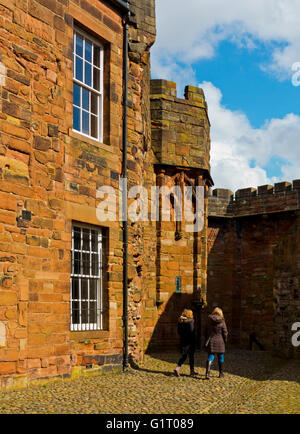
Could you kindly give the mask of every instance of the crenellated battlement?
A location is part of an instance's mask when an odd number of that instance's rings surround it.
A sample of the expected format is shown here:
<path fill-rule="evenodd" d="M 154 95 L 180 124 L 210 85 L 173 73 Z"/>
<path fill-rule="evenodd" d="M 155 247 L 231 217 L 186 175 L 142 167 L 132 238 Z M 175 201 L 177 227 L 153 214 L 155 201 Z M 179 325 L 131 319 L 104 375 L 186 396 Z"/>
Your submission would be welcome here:
<path fill-rule="evenodd" d="M 223 189 L 217 189 L 213 190 L 209 197 L 209 216 L 233 217 L 250 215 L 263 214 L 286 211 L 296 210 L 300 210 L 300 179 L 291 182 L 281 182 L 274 185 L 264 185 L 253 188 L 238 189 L 234 194 L 231 190 Z"/>
<path fill-rule="evenodd" d="M 155 100 L 160 99 L 166 99 L 175 100 L 179 103 L 188 104 L 202 108 L 207 109 L 207 104 L 205 98 L 204 92 L 201 88 L 189 85 L 185 87 L 184 98 L 177 98 L 177 86 L 176 82 L 174 82 L 162 79 L 152 79 L 150 85 L 151 83 L 151 99 Z"/>
<path fill-rule="evenodd" d="M 152 146 L 156 156 L 157 163 L 161 164 L 210 170 L 210 125 L 207 112 L 207 105 L 203 90 L 200 88 L 192 86 L 186 86 L 185 91 L 184 98 L 177 98 L 176 83 L 165 80 L 157 79 L 151 81 L 151 94 L 150 98 L 151 104 L 152 136 Z"/>

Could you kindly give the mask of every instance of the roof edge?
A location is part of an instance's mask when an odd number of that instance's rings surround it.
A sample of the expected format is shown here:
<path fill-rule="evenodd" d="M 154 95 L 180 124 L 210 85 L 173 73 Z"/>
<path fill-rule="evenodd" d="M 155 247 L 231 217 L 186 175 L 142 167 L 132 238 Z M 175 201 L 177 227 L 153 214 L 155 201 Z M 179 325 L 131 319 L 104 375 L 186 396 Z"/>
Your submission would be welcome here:
<path fill-rule="evenodd" d="M 126 2 L 123 0 L 104 0 L 108 3 L 112 4 L 116 8 L 124 13 L 128 13 L 130 11 L 128 2 Z"/>

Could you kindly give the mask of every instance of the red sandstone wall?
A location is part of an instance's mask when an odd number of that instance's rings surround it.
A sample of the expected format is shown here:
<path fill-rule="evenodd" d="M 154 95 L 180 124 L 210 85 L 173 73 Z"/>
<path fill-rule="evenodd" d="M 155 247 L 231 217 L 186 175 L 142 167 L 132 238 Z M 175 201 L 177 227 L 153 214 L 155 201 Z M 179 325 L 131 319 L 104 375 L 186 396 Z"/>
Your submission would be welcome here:
<path fill-rule="evenodd" d="M 152 148 L 155 156 L 156 182 L 157 186 L 180 187 L 182 192 L 185 186 L 203 186 L 205 191 L 204 212 L 204 225 L 202 230 L 196 233 L 189 233 L 185 231 L 186 220 L 175 223 L 174 208 L 172 213 L 171 222 L 165 221 L 160 203 L 161 216 L 157 226 L 156 275 L 156 302 L 158 306 L 157 319 L 154 331 L 149 342 L 149 349 L 170 347 L 177 348 L 178 339 L 177 332 L 177 324 L 178 318 L 184 308 L 188 307 L 194 310 L 196 321 L 200 326 L 201 301 L 205 304 L 206 296 L 207 242 L 207 227 L 208 187 L 211 181 L 209 176 L 210 128 L 205 99 L 202 89 L 186 86 L 184 99 L 177 98 L 176 91 L 176 83 L 165 80 L 151 80 L 151 89 Z M 176 293 L 175 283 L 176 277 L 181 278 L 181 293 Z"/>
<path fill-rule="evenodd" d="M 292 330 L 293 323 L 300 323 L 300 291 L 299 287 L 300 257 L 299 244 L 300 236 L 299 213 L 295 223 L 279 243 L 274 250 L 273 260 L 274 278 L 273 288 L 274 300 L 274 348 L 279 355 L 283 355 L 287 357 L 291 357 L 300 358 L 300 347 L 292 344 L 292 337 L 299 328 Z M 297 343 L 300 341 L 298 337 Z"/>
<path fill-rule="evenodd" d="M 32 378 L 69 375 L 75 365 L 120 363 L 122 359 L 122 277 L 122 232 L 119 222 L 105 224 L 108 228 L 107 289 L 108 329 L 103 331 L 83 332 L 70 332 L 70 257 L 72 220 L 102 226 L 96 218 L 96 190 L 103 185 L 118 186 L 118 178 L 121 174 L 122 150 L 122 69 L 123 29 L 120 14 L 105 3 L 94 0 L 55 1 L 49 0 L 0 0 L 0 122 L 1 134 L 0 157 L 0 270 L 1 276 L 0 299 L 0 370 L 2 386 L 6 387 L 12 377 Z M 153 175 L 144 175 L 152 161 L 146 163 L 147 149 L 150 145 L 150 104 L 149 99 L 150 77 L 149 49 L 155 38 L 154 1 L 148 0 L 146 12 L 141 1 L 131 1 L 135 16 L 130 26 L 129 99 L 129 151 L 128 171 L 129 183 L 136 183 L 144 178 L 150 183 Z M 72 131 L 72 52 L 74 19 L 104 42 L 106 61 L 104 80 L 104 143 L 95 142 Z M 136 265 L 144 264 L 143 272 L 146 280 L 153 276 L 154 262 L 145 258 L 153 257 L 155 238 L 150 230 L 138 228 L 131 228 L 130 301 L 131 321 L 139 325 L 147 301 L 152 296 L 151 319 L 155 308 L 155 285 L 146 285 L 148 290 L 143 292 L 142 280 Z M 132 334 L 132 350 L 141 345 L 138 354 L 143 350 L 143 327 L 139 327 L 139 335 Z M 22 210 L 31 211 L 31 221 L 22 220 Z M 141 247 L 143 236 L 150 241 L 145 249 Z"/>
<path fill-rule="evenodd" d="M 294 188 L 288 183 L 275 184 L 275 192 L 270 188 L 260 187 L 257 195 L 255 189 L 247 189 L 239 191 L 234 200 L 230 191 L 218 190 L 210 200 L 209 209 L 209 226 L 208 283 L 208 303 L 210 310 L 215 302 L 223 307 L 230 331 L 230 338 L 229 343 L 234 346 L 245 348 L 249 348 L 249 334 L 255 332 L 259 341 L 268 349 L 273 349 L 274 329 L 273 280 L 274 276 L 273 259 L 273 250 L 284 238 L 287 232 L 296 220 L 295 210 L 299 207 L 297 200 L 298 194 L 298 181 L 294 181 Z M 268 190 L 267 194 L 262 195 L 262 190 Z"/>
<path fill-rule="evenodd" d="M 155 185 L 154 158 L 151 146 L 150 88 L 150 49 L 155 40 L 155 0 L 131 0 L 130 4 L 134 14 L 129 31 L 129 78 L 128 95 L 129 99 L 128 120 L 128 186 L 143 185 L 148 191 L 149 214 L 151 207 L 151 186 Z M 157 318 L 156 294 L 155 281 L 156 229 L 155 224 L 150 221 L 144 222 L 129 223 L 129 268 L 128 272 L 129 282 L 129 351 L 134 359 L 142 360 L 146 348 L 153 331 Z"/>
<path fill-rule="evenodd" d="M 0 216 L 1 246 L 1 272 L 8 284 L 1 287 L 1 320 L 5 326 L 5 345 L 1 349 L 1 375 L 28 374 L 32 377 L 42 377 L 69 374 L 72 366 L 82 363 L 85 356 L 93 355 L 102 350 L 102 354 L 120 354 L 122 349 L 121 319 L 122 289 L 120 229 L 118 223 L 111 225 L 109 233 L 110 246 L 108 264 L 109 331 L 87 333 L 70 333 L 70 257 L 72 220 L 99 225 L 95 215 L 97 187 L 104 184 L 117 185 L 111 177 L 112 171 L 119 174 L 121 166 L 122 72 L 122 27 L 120 15 L 97 1 L 5 1 L 1 2 L 0 60 L 4 68 L 1 92 L 1 143 L 0 156 L 1 178 L 0 182 L 1 206 Z M 109 126 L 103 145 L 72 132 L 72 68 L 73 18 L 107 43 L 110 61 L 107 67 L 107 80 L 111 84 L 104 90 Z M 31 221 L 22 219 L 22 210 L 31 211 Z"/>
<path fill-rule="evenodd" d="M 223 307 L 224 314 L 228 328 L 233 332 L 232 322 L 233 296 L 232 292 L 234 276 L 233 270 L 234 260 L 234 239 L 230 220 L 209 219 L 208 226 L 208 248 L 207 283 L 207 296 L 208 312 L 212 310 L 214 303 L 218 304 Z"/>

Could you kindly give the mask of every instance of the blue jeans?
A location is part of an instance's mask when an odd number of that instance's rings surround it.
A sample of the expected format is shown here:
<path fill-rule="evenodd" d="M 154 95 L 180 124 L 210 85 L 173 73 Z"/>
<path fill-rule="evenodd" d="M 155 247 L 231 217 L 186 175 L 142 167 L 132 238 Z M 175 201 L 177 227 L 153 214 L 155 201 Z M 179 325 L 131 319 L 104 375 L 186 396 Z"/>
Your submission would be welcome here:
<path fill-rule="evenodd" d="M 218 358 L 218 361 L 222 363 L 224 363 L 224 353 L 216 353 Z M 214 360 L 214 355 L 213 353 L 209 353 L 208 357 L 208 361 L 213 362 Z"/>

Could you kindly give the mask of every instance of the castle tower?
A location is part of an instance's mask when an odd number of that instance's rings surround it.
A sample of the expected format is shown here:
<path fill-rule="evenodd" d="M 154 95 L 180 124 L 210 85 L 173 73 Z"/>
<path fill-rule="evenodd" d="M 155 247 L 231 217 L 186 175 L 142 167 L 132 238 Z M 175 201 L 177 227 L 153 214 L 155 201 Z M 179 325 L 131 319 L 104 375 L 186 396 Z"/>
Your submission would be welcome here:
<path fill-rule="evenodd" d="M 210 127 L 205 99 L 202 89 L 190 86 L 185 87 L 185 99 L 177 98 L 176 93 L 176 84 L 165 80 L 151 80 L 151 89 L 152 150 L 154 154 L 154 164 L 156 176 L 156 183 L 159 188 L 165 187 L 179 189 L 182 201 L 179 206 L 180 221 L 175 221 L 178 210 L 176 206 L 176 193 L 174 196 L 172 221 L 165 221 L 164 208 L 161 199 L 160 206 L 160 217 L 157 223 L 156 287 L 158 311 L 159 318 L 151 342 L 153 346 L 166 345 L 167 341 L 172 346 L 175 342 L 174 326 L 182 309 L 188 306 L 194 309 L 199 328 L 201 308 L 206 302 L 207 234 L 207 206 L 208 190 L 212 183 L 209 171 L 210 145 Z M 203 224 L 192 232 L 187 229 L 189 220 L 187 210 L 184 205 L 184 193 L 189 187 L 193 193 L 193 209 L 195 213 L 195 191 L 203 191 L 203 201 L 198 203 L 203 212 Z"/>

